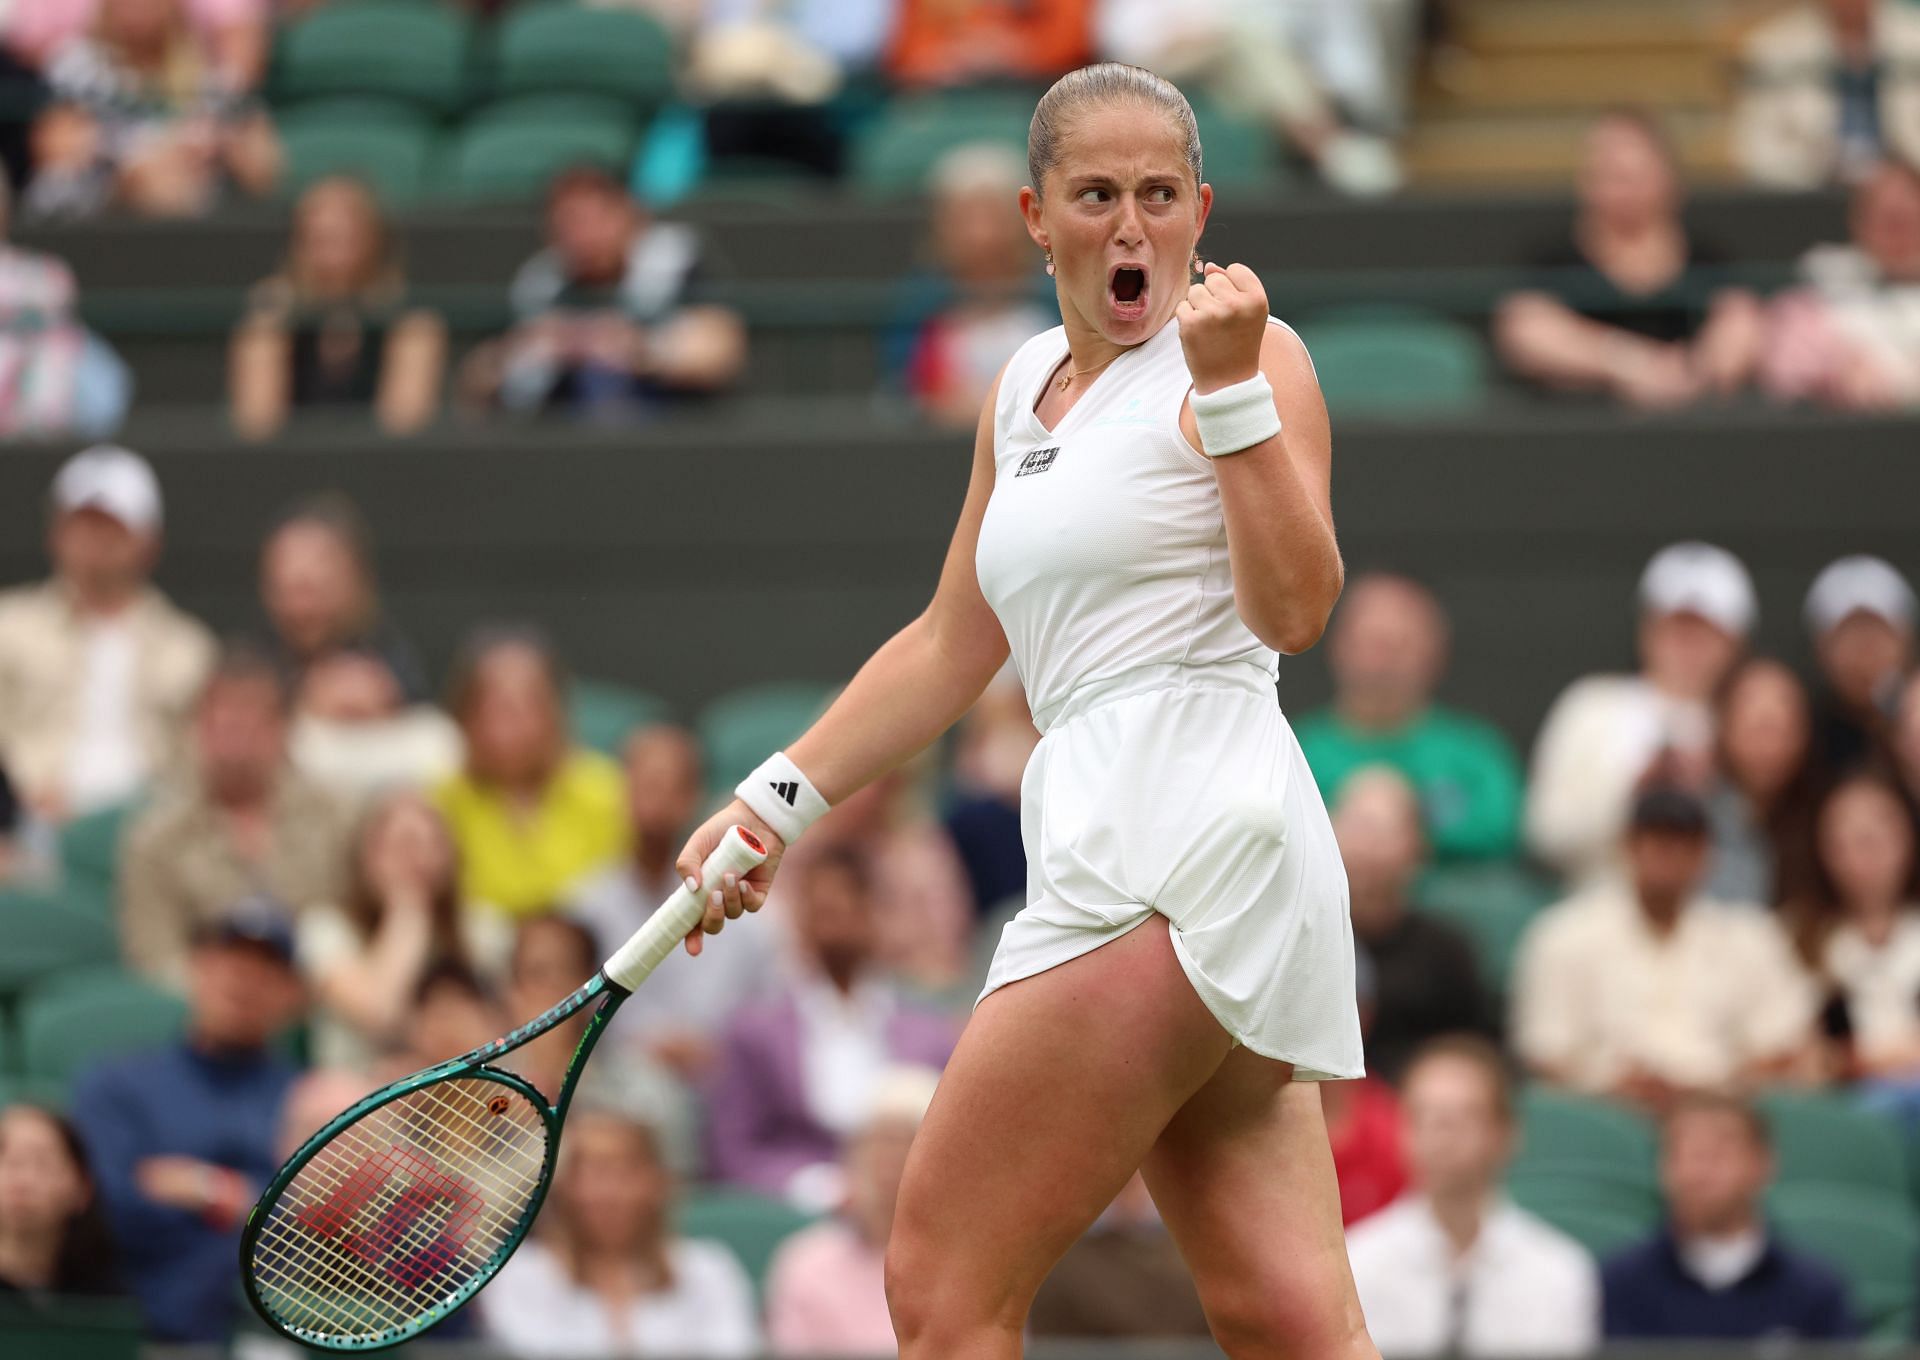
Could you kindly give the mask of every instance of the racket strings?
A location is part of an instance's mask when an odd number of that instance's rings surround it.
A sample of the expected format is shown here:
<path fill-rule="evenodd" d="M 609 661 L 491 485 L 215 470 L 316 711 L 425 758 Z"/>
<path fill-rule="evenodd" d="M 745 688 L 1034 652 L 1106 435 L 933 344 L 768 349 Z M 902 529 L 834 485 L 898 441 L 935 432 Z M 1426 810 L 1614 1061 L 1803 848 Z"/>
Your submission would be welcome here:
<path fill-rule="evenodd" d="M 274 1317 L 292 1329 L 314 1336 L 372 1337 L 412 1326 L 480 1277 L 519 1233 L 540 1185 L 548 1138 L 545 1118 L 523 1094 L 496 1081 L 468 1076 L 429 1084 L 375 1109 L 341 1130 L 308 1161 L 267 1208 L 253 1248 L 253 1270 L 260 1299 Z"/>

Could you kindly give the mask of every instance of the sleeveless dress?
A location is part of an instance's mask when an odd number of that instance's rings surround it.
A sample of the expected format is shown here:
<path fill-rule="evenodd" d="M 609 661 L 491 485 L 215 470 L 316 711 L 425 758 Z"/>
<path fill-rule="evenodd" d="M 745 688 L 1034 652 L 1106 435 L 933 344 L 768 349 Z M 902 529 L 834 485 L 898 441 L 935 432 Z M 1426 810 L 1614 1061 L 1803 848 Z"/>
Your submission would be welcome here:
<path fill-rule="evenodd" d="M 1180 408 L 1192 385 L 1174 320 L 1113 362 L 1050 433 L 1033 412 L 1043 386 L 1068 350 L 1061 326 L 1030 339 L 1007 365 L 995 410 L 995 483 L 976 551 L 977 579 L 1007 636 L 1042 738 L 1023 775 L 1020 816 L 1028 869 L 1027 905 L 1004 930 L 982 996 L 1098 948 L 1159 913 L 1169 920 L 1174 949 L 1196 992 L 1234 1040 L 1261 1055 L 1294 1064 L 1298 1079 L 1340 1079 L 1363 1075 L 1346 877 L 1323 802 L 1274 692 L 1278 659 L 1237 616 L 1221 504 L 1213 467 L 1179 430 Z"/>

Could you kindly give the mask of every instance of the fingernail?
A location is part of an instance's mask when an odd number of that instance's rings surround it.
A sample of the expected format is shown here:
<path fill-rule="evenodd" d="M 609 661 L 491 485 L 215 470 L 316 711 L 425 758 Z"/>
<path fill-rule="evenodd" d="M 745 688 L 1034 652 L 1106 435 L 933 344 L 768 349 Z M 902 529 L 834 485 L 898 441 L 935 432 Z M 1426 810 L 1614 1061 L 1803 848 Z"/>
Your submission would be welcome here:
<path fill-rule="evenodd" d="M 718 890 L 714 890 L 709 897 L 709 904 L 714 907 L 722 907 L 724 901 L 722 892 Z"/>
<path fill-rule="evenodd" d="M 735 887 L 738 881 L 736 874 L 730 872 L 724 875 L 724 884 L 727 889 L 731 889 Z"/>
<path fill-rule="evenodd" d="M 684 881 L 686 887 L 689 892 L 698 893 L 700 886 L 699 880 L 694 876 L 688 875 Z"/>

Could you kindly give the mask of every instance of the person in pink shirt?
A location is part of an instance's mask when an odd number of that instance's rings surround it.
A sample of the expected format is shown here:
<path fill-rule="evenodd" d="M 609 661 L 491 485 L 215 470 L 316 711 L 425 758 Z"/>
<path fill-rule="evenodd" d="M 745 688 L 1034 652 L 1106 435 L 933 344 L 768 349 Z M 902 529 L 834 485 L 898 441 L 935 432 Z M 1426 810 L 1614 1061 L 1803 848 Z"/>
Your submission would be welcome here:
<path fill-rule="evenodd" d="M 939 1075 L 930 1068 L 902 1066 L 883 1077 L 866 1124 L 848 1146 L 845 1156 L 847 1195 L 842 1214 L 795 1234 L 782 1245 L 771 1263 L 767 1294 L 767 1340 L 774 1356 L 893 1356 L 897 1348 L 885 1298 L 884 1255 L 908 1150 L 932 1096 Z"/>

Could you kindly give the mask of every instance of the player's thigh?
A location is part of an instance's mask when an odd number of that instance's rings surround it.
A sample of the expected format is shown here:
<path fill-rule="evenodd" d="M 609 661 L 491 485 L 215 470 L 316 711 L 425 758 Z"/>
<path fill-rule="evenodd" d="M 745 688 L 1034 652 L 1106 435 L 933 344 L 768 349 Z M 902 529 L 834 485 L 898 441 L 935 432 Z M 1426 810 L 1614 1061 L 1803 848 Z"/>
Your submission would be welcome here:
<path fill-rule="evenodd" d="M 1142 1166 L 1150 1192 L 1192 1271 L 1218 1340 L 1235 1360 L 1253 1357 L 1310 1357 L 1314 1360 L 1378 1358 L 1369 1341 L 1348 1263 L 1337 1184 L 1316 1083 L 1293 1082 L 1289 1066 L 1237 1048 L 1168 1124 Z"/>
<path fill-rule="evenodd" d="M 1165 920 L 1155 915 L 1130 933 L 1069 963 L 999 989 L 977 1007 L 941 1081 L 905 1168 L 889 1253 L 889 1296 L 903 1332 L 937 1317 L 1018 1324 L 1051 1266 L 1123 1187 L 1170 1119 L 1219 1066 L 1231 1043 L 1194 992 L 1172 950 Z"/>

